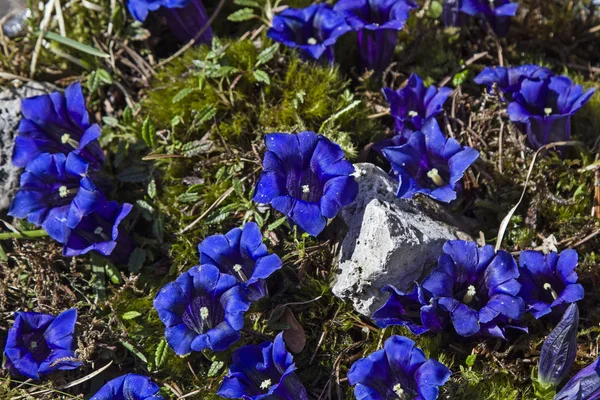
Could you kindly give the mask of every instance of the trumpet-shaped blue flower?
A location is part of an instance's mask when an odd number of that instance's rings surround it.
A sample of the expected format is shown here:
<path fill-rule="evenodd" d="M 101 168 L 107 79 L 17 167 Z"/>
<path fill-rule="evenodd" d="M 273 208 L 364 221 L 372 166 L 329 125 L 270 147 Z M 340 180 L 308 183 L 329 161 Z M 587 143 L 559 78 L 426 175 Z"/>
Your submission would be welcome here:
<path fill-rule="evenodd" d="M 527 64 L 515 67 L 487 67 L 473 80 L 478 84 L 487 86 L 489 92 L 493 92 L 494 88 L 504 97 L 512 98 L 512 94 L 520 90 L 522 82 L 526 79 L 537 81 L 545 80 L 553 75 L 552 71 L 546 68 L 531 64 Z"/>
<path fill-rule="evenodd" d="M 194 39 L 199 32 L 208 21 L 207 13 L 201 0 L 129 0 L 127 6 L 130 13 L 135 19 L 141 22 L 145 21 L 149 13 L 155 12 L 160 16 L 164 17 L 172 32 L 176 38 L 182 42 L 188 42 Z M 199 43 L 210 43 L 213 37 L 212 30 L 209 26 L 198 40 Z"/>
<path fill-rule="evenodd" d="M 354 166 L 344 158 L 344 152 L 339 146 L 325 137 L 308 131 L 297 134 L 275 133 L 265 136 L 266 151 L 263 161 L 263 170 L 255 188 L 254 201 L 264 204 L 270 203 L 273 208 L 281 212 L 308 233 L 316 237 L 325 228 L 328 218 L 334 218 L 341 208 L 351 203 L 357 197 L 358 185 L 353 176 Z"/>
<path fill-rule="evenodd" d="M 584 92 L 582 85 L 576 85 L 567 76 L 552 76 L 543 80 L 524 79 L 519 91 L 513 93 L 512 101 L 508 106 L 508 114 L 511 121 L 521 125 L 524 129 L 532 148 L 537 149 L 542 146 L 549 143 L 570 140 L 571 117 L 590 100 L 596 89 L 592 88 Z"/>
<path fill-rule="evenodd" d="M 217 393 L 224 398 L 240 398 L 244 400 L 308 400 L 308 396 L 305 388 L 295 373 L 296 368 L 291 354 L 286 350 L 283 338 L 283 333 L 279 333 L 273 343 L 265 342 L 259 345 L 249 345 L 238 349 L 233 353 L 231 365 L 229 371 Z"/>
<path fill-rule="evenodd" d="M 460 180 L 467 169 L 480 155 L 476 150 L 466 146 L 462 146 L 454 139 L 445 137 L 435 119 L 431 118 L 425 122 L 421 131 L 415 132 L 411 135 L 405 145 L 396 147 L 388 147 L 383 150 L 384 155 L 391 163 L 393 172 L 399 176 L 399 185 L 397 196 L 403 198 L 411 198 L 418 193 L 422 193 L 442 202 L 449 202 L 457 198 L 456 189 Z"/>
<path fill-rule="evenodd" d="M 214 351 L 224 351 L 241 337 L 240 332 L 244 324 L 244 314 L 249 308 L 249 304 L 243 292 L 243 288 L 232 275 L 220 273 L 216 266 L 208 264 L 194 267 L 180 275 L 174 282 L 170 282 L 161 289 L 154 300 L 154 308 L 158 311 L 159 317 L 165 325 L 165 339 L 170 346 L 178 355 L 184 355 L 194 351 L 201 351 L 205 349 L 210 349 Z"/>
<path fill-rule="evenodd" d="M 350 385 L 355 386 L 354 393 L 357 400 L 385 400 L 390 399 L 423 400 L 434 400 L 438 398 L 439 387 L 445 384 L 451 375 L 451 371 L 444 365 L 433 359 L 428 360 L 421 349 L 417 348 L 414 342 L 406 337 L 398 336 L 391 336 L 385 343 L 383 349 L 375 352 L 366 357 L 355 362 L 347 374 Z"/>
<path fill-rule="evenodd" d="M 70 309 L 56 316 L 34 312 L 15 312 L 15 322 L 9 330 L 4 352 L 6 359 L 5 367 L 9 369 L 11 374 L 19 374 L 35 380 L 56 370 L 71 370 L 81 366 L 81 362 L 77 360 L 73 351 L 73 337 L 77 315 L 77 309 Z"/>
<path fill-rule="evenodd" d="M 341 12 L 346 16 L 346 20 L 353 30 L 357 31 L 360 56 L 362 69 L 373 70 L 377 73 L 381 73 L 390 65 L 398 38 L 398 31 L 402 29 L 409 17 L 410 10 L 419 7 L 411 0 L 341 0 L 335 4 L 334 9 Z"/>
<path fill-rule="evenodd" d="M 319 60 L 324 54 L 331 65 L 335 59 L 334 45 L 340 37 L 351 30 L 343 16 L 324 3 L 312 5 L 302 9 L 289 8 L 274 16 L 271 27 L 267 33 L 268 37 L 289 47 L 297 48 L 305 59 L 312 59 Z"/>
<path fill-rule="evenodd" d="M 526 308 L 523 299 L 518 295 L 521 287 L 517 280 L 519 276 L 519 269 L 513 257 L 505 251 L 500 250 L 496 254 L 490 244 L 480 248 L 473 242 L 456 240 L 445 242 L 443 249 L 444 253 L 439 258 L 438 265 L 422 283 L 423 288 L 431 293 L 438 301 L 440 308 L 450 314 L 450 319 L 457 333 L 462 336 L 470 336 L 478 333 L 489 336 L 504 338 L 505 327 L 519 328 L 510 324 L 509 320 L 520 321 Z"/>
<path fill-rule="evenodd" d="M 521 251 L 519 262 L 521 268 L 519 281 L 522 285 L 521 296 L 525 301 L 528 309 L 536 319 L 548 314 L 555 308 L 564 311 L 568 305 L 584 298 L 584 288 L 577 282 L 578 276 L 575 270 L 578 263 L 577 251 L 569 249 L 560 253 L 552 252 L 546 255 L 538 251 Z"/>
<path fill-rule="evenodd" d="M 481 18 L 483 21 L 487 22 L 495 33 L 500 36 L 505 36 L 509 30 L 510 18 L 516 15 L 518 7 L 518 3 L 513 3 L 508 0 L 445 0 L 443 11 L 443 21 L 448 26 L 462 25 L 464 21 L 463 15 Z"/>
<path fill-rule="evenodd" d="M 263 237 L 257 224 L 252 221 L 244 225 L 242 229 L 234 228 L 226 234 L 209 236 L 198 245 L 201 264 L 212 264 L 218 267 L 221 272 L 229 274 L 233 276 L 248 289 L 249 300 L 255 301 L 267 295 L 266 279 L 274 272 L 282 267 L 282 260 L 275 254 L 270 254 L 262 241 Z"/>
<path fill-rule="evenodd" d="M 559 323 L 548 336 L 543 344 L 540 356 L 537 383 L 544 390 L 553 389 L 561 383 L 567 376 L 577 354 L 577 335 L 579 316 L 579 312 L 576 302 L 568 307 Z"/>
<path fill-rule="evenodd" d="M 128 232 L 123 228 L 122 223 L 132 209 L 132 205 L 127 203 L 121 204 L 115 201 L 108 201 L 101 192 L 84 190 L 82 189 L 73 200 L 69 209 L 66 220 L 66 233 L 63 250 L 64 256 L 75 256 L 86 254 L 91 251 L 95 251 L 109 258 L 117 263 L 126 263 L 133 249 L 133 241 Z M 62 221 L 57 221 L 57 223 L 65 223 Z"/>
<path fill-rule="evenodd" d="M 9 215 L 22 219 L 26 218 L 29 222 L 44 228 L 52 238 L 61 243 L 65 243 L 66 231 L 66 219 L 71 203 L 80 190 L 96 193 L 97 191 L 93 183 L 87 175 L 88 165 L 83 159 L 72 152 L 67 156 L 61 153 L 52 154 L 46 153 L 41 154 L 29 163 L 20 179 L 20 189 L 16 194 L 10 206 Z"/>
<path fill-rule="evenodd" d="M 390 88 L 384 88 L 383 93 L 390 106 L 390 112 L 396 121 L 396 131 L 401 134 L 405 128 L 413 130 L 421 130 L 425 120 L 438 115 L 443 111 L 443 105 L 452 91 L 450 88 L 444 87 L 438 89 L 433 85 L 426 88 L 422 80 L 418 75 L 413 73 L 410 76 L 405 87 L 396 91 Z"/>
<path fill-rule="evenodd" d="M 57 92 L 25 99 L 21 102 L 21 110 L 23 117 L 20 122 L 13 152 L 12 163 L 18 167 L 24 167 L 41 153 L 60 153 L 67 154 L 74 151 L 88 163 L 91 169 L 96 170 L 100 168 L 104 162 L 105 158 L 97 140 L 101 134 L 100 127 L 96 124 L 90 124 L 89 117 L 80 83 L 76 82 L 67 87 L 64 94 Z"/>
<path fill-rule="evenodd" d="M 372 317 L 378 326 L 383 328 L 393 325 L 405 326 L 410 329 L 412 333 L 419 335 L 426 332 L 439 332 L 444 328 L 445 322 L 445 318 L 437 304 L 437 300 L 432 298 L 419 284 L 415 284 L 414 290 L 410 293 L 404 293 L 391 285 L 387 285 L 381 290 L 390 294 L 385 304 L 374 313 Z"/>
<path fill-rule="evenodd" d="M 595 400 L 600 399 L 600 368 L 599 359 L 598 359 L 580 371 L 572 378 L 566 384 L 555 396 L 553 400 Z"/>
<path fill-rule="evenodd" d="M 135 374 L 127 374 L 116 378 L 106 383 L 90 400 L 163 400 L 163 397 L 159 395 L 160 388 L 148 377 Z"/>

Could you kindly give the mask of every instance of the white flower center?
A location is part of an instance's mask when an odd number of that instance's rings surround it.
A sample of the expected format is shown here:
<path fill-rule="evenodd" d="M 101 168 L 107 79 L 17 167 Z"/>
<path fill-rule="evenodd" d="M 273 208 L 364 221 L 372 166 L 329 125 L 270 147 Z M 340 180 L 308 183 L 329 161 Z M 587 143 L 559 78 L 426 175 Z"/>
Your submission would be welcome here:
<path fill-rule="evenodd" d="M 401 384 L 397 383 L 393 388 L 394 393 L 398 396 L 398 398 L 402 400 L 406 399 L 406 395 L 403 389 L 402 388 Z"/>
<path fill-rule="evenodd" d="M 64 198 L 68 196 L 68 189 L 65 185 L 59 187 L 59 196 L 62 198 Z"/>
<path fill-rule="evenodd" d="M 206 320 L 209 316 L 209 311 L 207 307 L 202 307 L 200 310 L 200 317 L 204 320 Z"/>
<path fill-rule="evenodd" d="M 432 168 L 427 174 L 428 177 L 433 181 L 436 186 L 443 186 L 444 182 L 443 178 L 439 175 L 439 171 L 435 168 Z"/>
<path fill-rule="evenodd" d="M 309 185 L 302 185 L 302 192 L 306 194 L 309 193 L 310 193 L 310 189 Z"/>
<path fill-rule="evenodd" d="M 416 111 L 412 110 L 408 112 L 408 116 L 412 118 L 418 116 L 418 113 Z"/>
<path fill-rule="evenodd" d="M 311 45 L 315 45 L 317 44 L 317 40 L 314 38 L 312 37 L 307 40 L 307 44 Z"/>
<path fill-rule="evenodd" d="M 470 285 L 467 290 L 463 298 L 463 303 L 466 304 L 470 304 L 476 294 L 476 290 L 474 286 L 472 285 Z"/>
<path fill-rule="evenodd" d="M 269 389 L 272 385 L 272 381 L 269 379 L 267 379 L 263 381 L 260 386 L 260 389 L 265 390 Z"/>
<path fill-rule="evenodd" d="M 238 273 L 242 270 L 242 266 L 239 264 L 235 264 L 233 268 L 234 271 Z"/>
<path fill-rule="evenodd" d="M 554 300 L 556 300 L 558 296 L 556 292 L 552 287 L 550 283 L 545 283 L 543 286 L 544 289 L 549 291 L 552 296 Z"/>
<path fill-rule="evenodd" d="M 61 136 L 61 143 L 66 144 L 71 140 L 70 134 L 66 133 Z"/>
<path fill-rule="evenodd" d="M 94 234 L 98 235 L 101 235 L 103 232 L 103 228 L 99 226 L 95 228 L 94 233 Z"/>
<path fill-rule="evenodd" d="M 36 341 L 32 341 L 31 343 L 30 341 L 30 349 L 32 349 L 32 350 L 37 348 L 37 343 Z"/>
<path fill-rule="evenodd" d="M 545 107 L 544 112 L 547 115 L 545 116 L 549 116 L 553 112 L 552 108 L 546 108 Z"/>
<path fill-rule="evenodd" d="M 247 276 L 244 274 L 242 265 L 238 264 L 235 264 L 233 267 L 234 272 L 236 272 L 239 276 L 243 282 L 247 282 L 248 280 Z"/>

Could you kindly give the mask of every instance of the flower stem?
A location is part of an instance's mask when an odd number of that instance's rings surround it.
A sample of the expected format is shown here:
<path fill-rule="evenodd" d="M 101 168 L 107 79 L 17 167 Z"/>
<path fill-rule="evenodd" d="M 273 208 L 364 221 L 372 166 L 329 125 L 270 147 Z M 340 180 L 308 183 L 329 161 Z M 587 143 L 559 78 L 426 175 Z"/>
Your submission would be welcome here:
<path fill-rule="evenodd" d="M 18 232 L 20 233 L 14 232 L 0 233 L 0 240 L 5 240 L 13 238 L 16 239 L 28 239 L 41 238 L 49 236 L 45 230 L 42 229 L 38 230 L 28 231 Z"/>

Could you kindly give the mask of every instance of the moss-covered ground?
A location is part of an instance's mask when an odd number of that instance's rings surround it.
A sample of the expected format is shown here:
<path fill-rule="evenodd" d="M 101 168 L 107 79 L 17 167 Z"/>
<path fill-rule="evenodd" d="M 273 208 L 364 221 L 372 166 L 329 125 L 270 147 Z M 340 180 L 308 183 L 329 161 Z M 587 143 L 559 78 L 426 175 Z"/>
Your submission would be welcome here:
<path fill-rule="evenodd" d="M 127 223 L 139 246 L 128 265 L 114 266 L 99 257 L 63 258 L 59 247 L 49 239 L 2 241 L 0 268 L 0 347 L 4 344 L 14 310 L 29 310 L 56 313 L 71 307 L 78 307 L 78 354 L 84 366 L 74 371 L 57 373 L 40 382 L 23 382 L 0 371 L 0 399 L 54 399 L 87 398 L 108 378 L 132 371 L 152 376 L 167 397 L 212 400 L 230 361 L 230 353 L 196 353 L 180 358 L 164 344 L 163 327 L 151 302 L 158 289 L 198 262 L 197 244 L 208 235 L 225 232 L 247 221 L 256 221 L 263 231 L 268 247 L 284 260 L 284 267 L 269 280 L 270 297 L 252 305 L 239 346 L 268 340 L 291 325 L 282 321 L 282 306 L 299 321 L 294 334 L 307 336 L 305 350 L 295 355 L 299 375 L 313 399 L 353 399 L 345 374 L 354 361 L 377 349 L 390 334 L 413 335 L 401 328 L 382 330 L 332 295 L 329 284 L 335 276 L 334 243 L 309 237 L 292 228 L 277 212 L 260 209 L 250 199 L 260 168 L 264 133 L 311 130 L 322 133 L 341 145 L 351 160 L 385 164 L 368 151 L 369 145 L 392 133 L 393 125 L 380 90 L 383 85 L 398 88 L 412 71 L 420 74 L 428 84 L 445 83 L 455 89 L 442 118 L 447 133 L 481 151 L 481 158 L 466 176 L 462 200 L 449 208 L 476 220 L 484 240 L 494 245 L 501 220 L 520 198 L 533 155 L 520 132 L 509 123 L 503 105 L 471 80 L 485 65 L 541 63 L 588 86 L 598 86 L 600 61 L 600 11 L 591 11 L 589 1 L 523 0 L 508 37 L 496 39 L 474 22 L 462 29 L 446 28 L 440 23 L 438 2 L 424 1 L 401 33 L 393 65 L 381 78 L 359 73 L 354 37 L 345 37 L 338 49 L 338 65 L 334 68 L 300 60 L 296 53 L 267 39 L 263 20 L 273 15 L 271 5 L 258 1 L 254 19 L 234 24 L 226 16 L 245 6 L 227 3 L 214 25 L 217 38 L 211 46 L 195 46 L 163 66 L 156 64 L 179 47 L 153 19 L 143 26 L 129 19 L 122 1 L 94 0 L 95 8 L 82 1 L 62 1 L 67 36 L 110 55 L 106 60 L 50 40 L 40 50 L 33 77 L 62 87 L 76 80 L 83 80 L 92 117 L 103 125 L 102 144 L 107 154 L 107 170 L 114 178 L 114 191 L 109 197 L 136 205 Z M 598 205 L 594 168 L 585 168 L 599 159 L 600 95 L 596 95 L 573 120 L 573 139 L 581 143 L 568 149 L 567 158 L 550 152 L 537 160 L 524 198 L 508 226 L 502 247 L 512 252 L 533 248 L 553 234 L 560 249 L 575 248 L 580 256 L 579 275 L 587 295 L 580 305 L 579 351 L 572 374 L 598 357 L 600 256 L 600 226 L 592 208 Z M 530 377 L 544 339 L 556 321 L 527 319 L 529 334 L 516 334 L 507 341 L 458 337 L 450 333 L 413 337 L 426 353 L 449 365 L 454 374 L 439 398 L 478 400 L 535 399 Z M 5 85 L 15 84 L 6 74 L 30 78 L 34 48 L 42 15 L 36 4 L 26 34 L 14 39 L 1 38 L 0 67 Z M 3 216 L 4 220 L 22 230 L 32 228 Z M 308 1 L 292 0 L 277 5 L 304 6 Z M 51 21 L 49 30 L 58 32 L 58 22 Z M 209 0 L 207 7 L 210 14 L 217 5 Z M 108 365 L 100 375 L 90 374 Z M 84 382 L 67 387 L 81 377 Z"/>

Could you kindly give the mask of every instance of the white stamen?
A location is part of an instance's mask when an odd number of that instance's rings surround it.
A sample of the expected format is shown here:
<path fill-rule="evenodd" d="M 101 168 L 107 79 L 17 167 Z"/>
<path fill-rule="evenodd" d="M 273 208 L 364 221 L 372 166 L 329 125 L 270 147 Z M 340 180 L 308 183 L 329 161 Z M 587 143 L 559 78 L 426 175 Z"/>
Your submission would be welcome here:
<path fill-rule="evenodd" d="M 263 381 L 260 386 L 260 389 L 264 390 L 269 389 L 272 385 L 272 381 L 269 379 L 267 379 Z"/>
<path fill-rule="evenodd" d="M 71 140 L 70 134 L 66 133 L 61 136 L 61 143 L 66 144 Z"/>
<path fill-rule="evenodd" d="M 59 196 L 62 198 L 64 198 L 68 196 L 68 189 L 65 185 L 59 187 Z"/>
<path fill-rule="evenodd" d="M 32 350 L 36 348 L 37 348 L 37 343 L 36 341 L 32 341 L 31 343 L 30 341 L 30 347 Z"/>
<path fill-rule="evenodd" d="M 103 232 L 103 228 L 99 226 L 94 230 L 94 234 L 99 235 L 101 235 Z"/>
<path fill-rule="evenodd" d="M 546 108 L 545 107 L 544 112 L 547 115 L 545 116 L 549 116 L 553 112 L 552 108 Z"/>
<path fill-rule="evenodd" d="M 428 177 L 433 181 L 435 185 L 439 186 L 443 186 L 444 185 L 444 181 L 440 175 L 439 176 L 439 172 L 436 168 L 432 168 L 427 174 Z"/>
<path fill-rule="evenodd" d="M 247 276 L 244 274 L 242 265 L 238 264 L 235 264 L 233 267 L 234 272 L 235 272 L 239 275 L 240 279 L 244 282 L 247 282 L 248 280 Z"/>
<path fill-rule="evenodd" d="M 306 193 L 310 193 L 310 189 L 309 185 L 302 185 L 302 192 L 306 194 Z"/>
<path fill-rule="evenodd" d="M 415 111 L 412 110 L 408 112 L 408 116 L 412 118 L 418 116 L 418 113 Z"/>
<path fill-rule="evenodd" d="M 399 399 L 405 399 L 405 393 L 403 389 L 402 388 L 401 384 L 397 383 L 393 388 L 394 393 L 398 396 Z"/>
<path fill-rule="evenodd" d="M 472 285 L 470 285 L 467 290 L 467 291 L 464 296 L 462 302 L 465 304 L 470 304 L 476 294 L 476 290 L 474 286 Z"/>
<path fill-rule="evenodd" d="M 556 300 L 558 296 L 557 294 L 552 287 L 550 283 L 545 283 L 543 286 L 544 289 L 550 291 L 551 294 L 554 300 Z"/>
<path fill-rule="evenodd" d="M 242 270 L 242 266 L 239 264 L 235 264 L 233 268 L 234 271 L 238 273 Z"/>
<path fill-rule="evenodd" d="M 307 40 L 307 44 L 311 45 L 315 45 L 317 44 L 317 40 L 314 38 L 312 37 Z"/>
<path fill-rule="evenodd" d="M 206 320 L 209 316 L 209 311 L 207 307 L 202 307 L 200 310 L 200 317 L 204 320 Z"/>

